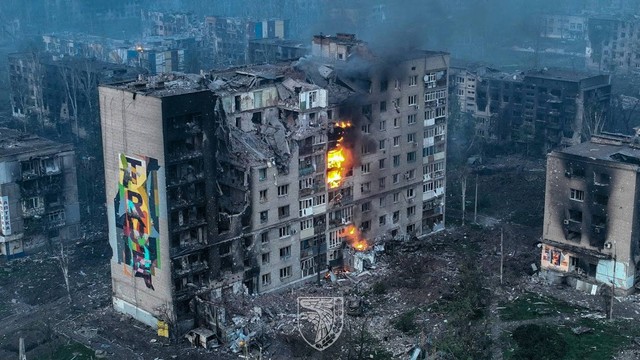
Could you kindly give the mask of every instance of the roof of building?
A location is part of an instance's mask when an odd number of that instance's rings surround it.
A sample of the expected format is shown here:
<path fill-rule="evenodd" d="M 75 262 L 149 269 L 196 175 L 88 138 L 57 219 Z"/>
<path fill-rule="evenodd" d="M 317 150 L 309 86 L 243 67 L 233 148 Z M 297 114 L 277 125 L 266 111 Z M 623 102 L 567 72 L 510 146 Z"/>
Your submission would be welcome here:
<path fill-rule="evenodd" d="M 5 128 L 0 128 L 0 159 L 6 157 L 29 153 L 36 152 L 40 154 L 50 152 L 54 153 L 72 150 L 72 144 L 67 144 L 59 143 L 31 134 L 24 133 L 16 130 Z"/>
<path fill-rule="evenodd" d="M 201 75 L 178 73 L 165 73 L 146 77 L 141 76 L 135 81 L 129 81 L 111 84 L 102 86 L 119 89 L 142 94 L 159 98 L 164 97 L 180 95 L 208 90 L 205 79 Z"/>
<path fill-rule="evenodd" d="M 640 138 L 617 134 L 602 134 L 592 137 L 591 141 L 572 146 L 554 153 L 566 154 L 597 160 L 619 163 L 640 167 Z"/>
<path fill-rule="evenodd" d="M 553 68 L 543 68 L 545 69 L 530 70 L 525 73 L 525 76 L 530 77 L 547 79 L 558 80 L 573 82 L 578 82 L 592 77 L 599 76 L 599 74 L 590 73 L 588 72 L 571 70 L 567 69 Z"/>

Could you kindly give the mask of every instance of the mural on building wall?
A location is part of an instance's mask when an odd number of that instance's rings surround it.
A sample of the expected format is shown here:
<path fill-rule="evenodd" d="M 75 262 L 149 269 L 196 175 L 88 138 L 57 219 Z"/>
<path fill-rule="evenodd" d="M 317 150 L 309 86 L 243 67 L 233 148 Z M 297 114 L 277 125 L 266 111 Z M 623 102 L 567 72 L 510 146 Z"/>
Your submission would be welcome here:
<path fill-rule="evenodd" d="M 117 245 L 118 263 L 124 264 L 124 270 L 127 274 L 143 278 L 146 286 L 153 290 L 152 278 L 156 269 L 160 269 L 159 246 L 159 198 L 157 176 L 158 167 L 158 160 L 142 156 L 132 156 L 119 154 L 119 169 L 118 192 L 114 200 L 114 205 L 118 240 Z"/>
<path fill-rule="evenodd" d="M 547 268 L 551 267 L 563 271 L 569 271 L 569 254 L 562 251 L 554 247 L 547 245 L 543 245 L 541 263 L 542 267 Z"/>

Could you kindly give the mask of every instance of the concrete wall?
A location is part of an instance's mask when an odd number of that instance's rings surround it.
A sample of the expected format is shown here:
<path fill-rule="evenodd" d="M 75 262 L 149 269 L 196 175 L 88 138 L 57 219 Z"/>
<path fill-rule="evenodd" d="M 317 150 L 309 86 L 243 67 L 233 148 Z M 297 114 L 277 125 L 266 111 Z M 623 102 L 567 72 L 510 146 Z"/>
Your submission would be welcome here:
<path fill-rule="evenodd" d="M 619 287 L 628 288 L 632 285 L 635 274 L 634 244 L 638 242 L 637 228 L 635 219 L 637 215 L 637 175 L 634 169 L 620 165 L 615 165 L 607 166 L 606 162 L 575 157 L 554 152 L 548 155 L 543 238 L 565 245 L 571 249 L 584 249 L 584 253 L 572 250 L 575 255 L 566 253 L 567 257 L 585 258 L 596 267 L 597 279 L 606 283 L 610 282 L 613 273 L 612 256 L 617 258 L 615 281 Z M 611 177 L 608 185 L 594 185 L 594 173 L 606 173 Z M 543 261 L 541 267 L 559 271 L 575 271 L 569 258 L 568 267 L 549 266 Z M 596 232 L 595 216 L 606 216 L 606 225 Z M 584 191 L 584 200 L 580 201 L 571 199 L 571 189 Z M 577 221 L 571 218 L 570 211 L 581 211 L 583 221 Z M 608 196 L 607 205 L 602 205 L 595 203 L 597 196 Z M 573 169 L 584 169 L 584 176 L 573 175 Z M 598 258 L 588 254 L 600 254 L 602 258 Z M 572 238 L 574 233 L 580 233 L 578 237 Z M 609 249 L 607 243 L 612 244 Z"/>
<path fill-rule="evenodd" d="M 172 290 L 170 252 L 167 213 L 164 147 L 161 99 L 110 87 L 100 87 L 99 91 L 105 168 L 106 199 L 109 228 L 109 241 L 114 253 L 111 264 L 114 304 L 127 303 L 138 310 L 134 311 L 124 311 L 124 305 L 115 308 L 132 315 L 142 322 L 151 323 L 148 314 L 156 315 L 162 306 L 172 309 Z M 146 157 L 158 160 L 159 169 L 157 174 L 160 211 L 159 220 L 159 230 L 158 263 L 151 278 L 153 289 L 146 286 L 142 278 L 133 276 L 132 267 L 119 261 L 119 251 L 122 251 L 122 239 L 116 226 L 116 210 L 114 206 L 114 200 L 118 194 L 119 172 L 119 154 L 135 157 Z"/>

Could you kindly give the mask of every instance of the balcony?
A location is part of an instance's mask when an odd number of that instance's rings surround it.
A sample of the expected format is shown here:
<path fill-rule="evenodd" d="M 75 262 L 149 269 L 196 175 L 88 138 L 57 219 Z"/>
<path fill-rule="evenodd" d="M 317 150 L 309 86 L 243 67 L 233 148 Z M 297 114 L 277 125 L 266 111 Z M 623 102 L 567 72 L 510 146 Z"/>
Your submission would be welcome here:
<path fill-rule="evenodd" d="M 313 174 L 315 171 L 315 167 L 312 165 L 307 165 L 307 166 L 299 168 L 299 176 L 305 176 Z"/>
<path fill-rule="evenodd" d="M 194 151 L 174 152 L 167 154 L 167 163 L 171 164 L 185 161 L 195 159 L 202 156 L 203 155 L 202 151 L 198 150 L 192 150 Z"/>
<path fill-rule="evenodd" d="M 194 220 L 183 222 L 183 224 L 175 226 L 171 229 L 171 232 L 174 233 L 186 230 L 197 227 L 203 226 L 207 224 L 206 219 L 194 219 Z"/>

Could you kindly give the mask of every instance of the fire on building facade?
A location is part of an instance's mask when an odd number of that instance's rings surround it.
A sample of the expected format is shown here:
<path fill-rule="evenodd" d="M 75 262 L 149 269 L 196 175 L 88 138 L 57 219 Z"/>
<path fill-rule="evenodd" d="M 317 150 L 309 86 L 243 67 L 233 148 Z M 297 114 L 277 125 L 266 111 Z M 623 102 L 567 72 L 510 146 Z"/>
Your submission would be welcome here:
<path fill-rule="evenodd" d="M 613 287 L 616 293 L 628 293 L 633 291 L 639 279 L 640 255 L 640 237 L 637 225 L 638 201 L 638 172 L 640 164 L 640 149 L 637 138 L 614 135 L 594 136 L 590 141 L 563 150 L 550 153 L 547 162 L 547 175 L 541 268 L 552 281 L 565 281 L 575 287 L 595 294 L 600 286 Z"/>
<path fill-rule="evenodd" d="M 445 149 L 448 53 L 417 52 L 394 64 L 394 72 L 373 60 L 357 75 L 333 59 L 311 58 L 292 63 L 243 67 L 199 75 L 167 75 L 100 88 L 106 178 L 108 205 L 115 307 L 154 327 L 158 320 L 173 322 L 183 330 L 198 326 L 220 329 L 220 304 L 226 293 L 265 293 L 301 281 L 315 279 L 331 265 L 363 270 L 373 255 L 357 256 L 386 240 L 419 237 L 444 228 Z M 444 97 L 431 99 L 431 94 L 443 91 Z"/>
<path fill-rule="evenodd" d="M 75 154 L 71 145 L 57 143 L 10 129 L 0 128 L 0 257 L 13 258 L 24 255 L 25 249 L 45 243 L 51 245 L 53 241 L 78 238 L 80 216 L 76 176 Z"/>
<path fill-rule="evenodd" d="M 551 149 L 561 146 L 568 146 L 577 144 L 602 130 L 610 115 L 611 83 L 609 75 L 598 75 L 554 69 L 548 69 L 509 73 L 486 67 L 473 68 L 460 67 L 455 69 L 451 77 L 452 91 L 456 96 L 460 110 L 473 116 L 477 135 L 489 141 L 500 143 L 513 143 L 532 153 L 546 153 Z"/>

